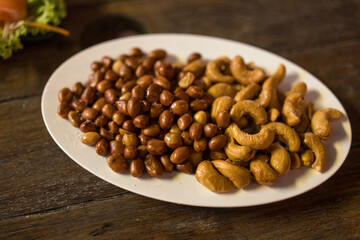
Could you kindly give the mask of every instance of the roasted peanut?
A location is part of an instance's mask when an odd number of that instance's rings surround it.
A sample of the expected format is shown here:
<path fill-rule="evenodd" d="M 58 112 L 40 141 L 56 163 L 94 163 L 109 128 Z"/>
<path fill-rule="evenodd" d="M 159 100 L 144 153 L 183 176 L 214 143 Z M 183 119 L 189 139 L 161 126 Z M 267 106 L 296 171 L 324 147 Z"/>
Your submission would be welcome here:
<path fill-rule="evenodd" d="M 183 146 L 174 150 L 170 157 L 170 161 L 175 164 L 178 164 L 183 162 L 187 160 L 190 156 L 190 148 L 187 146 Z"/>
<path fill-rule="evenodd" d="M 81 112 L 87 107 L 85 103 L 80 100 L 76 99 L 72 100 L 70 104 L 71 108 L 79 112 Z"/>
<path fill-rule="evenodd" d="M 125 146 L 124 151 L 124 157 L 127 159 L 134 159 L 136 158 L 138 153 L 137 150 L 137 146 L 131 145 L 129 146 Z"/>
<path fill-rule="evenodd" d="M 107 159 L 107 163 L 108 165 L 114 172 L 121 173 L 126 171 L 128 167 L 128 164 L 126 160 L 123 156 L 119 156 L 115 157 L 113 156 L 109 156 Z"/>
<path fill-rule="evenodd" d="M 111 141 L 109 145 L 110 147 L 110 151 L 111 155 L 115 157 L 122 156 L 124 152 L 124 149 L 125 147 L 123 143 L 119 141 L 114 140 L 112 141 Z"/>
<path fill-rule="evenodd" d="M 109 145 L 108 141 L 105 140 L 105 139 L 101 139 L 98 141 L 97 142 L 95 146 L 96 153 L 101 156 L 106 156 L 108 154 L 109 150 Z"/>
<path fill-rule="evenodd" d="M 200 124 L 196 122 L 195 122 L 193 123 L 192 123 L 189 129 L 189 132 L 190 136 L 193 140 L 197 140 L 201 138 L 202 136 L 203 129 L 201 124 Z"/>
<path fill-rule="evenodd" d="M 176 100 L 171 104 L 170 109 L 174 114 L 178 115 L 182 115 L 188 112 L 189 110 L 189 106 L 188 102 L 187 102 L 183 100 Z"/>
<path fill-rule="evenodd" d="M 147 146 L 147 150 L 150 154 L 157 155 L 162 155 L 167 151 L 167 147 L 164 141 L 163 141 L 159 139 L 152 139 L 148 141 Z"/>
<path fill-rule="evenodd" d="M 130 174 L 134 177 L 139 177 L 143 174 L 145 166 L 143 160 L 139 158 L 135 158 L 137 159 L 132 160 L 130 164 Z"/>
<path fill-rule="evenodd" d="M 163 155 L 160 157 L 160 161 L 163 167 L 166 172 L 172 172 L 174 168 L 174 164 L 170 161 L 170 156 L 168 155 Z"/>
<path fill-rule="evenodd" d="M 63 102 L 70 103 L 71 99 L 72 101 L 73 96 L 73 92 L 68 88 L 64 88 L 60 90 L 58 94 L 58 98 L 60 103 Z"/>
<path fill-rule="evenodd" d="M 88 108 L 85 108 L 81 115 L 82 118 L 86 120 L 95 120 L 99 114 L 100 113 L 96 110 L 92 108 L 86 107 Z"/>
<path fill-rule="evenodd" d="M 183 114 L 177 121 L 177 124 L 180 130 L 186 130 L 191 124 L 193 120 L 192 116 L 188 113 Z"/>
<path fill-rule="evenodd" d="M 67 116 L 69 121 L 70 121 L 71 124 L 75 127 L 79 127 L 81 123 L 81 120 L 79 114 L 75 111 L 71 110 L 73 111 L 69 111 L 68 116 Z"/>
<path fill-rule="evenodd" d="M 197 140 L 194 140 L 193 145 L 194 150 L 197 152 L 204 152 L 207 148 L 208 143 L 206 139 L 207 138 L 201 138 Z"/>
<path fill-rule="evenodd" d="M 170 132 L 166 134 L 164 138 L 164 141 L 169 148 L 171 149 L 175 149 L 182 146 L 183 145 L 183 141 L 181 135 L 176 133 L 172 133 Z"/>
<path fill-rule="evenodd" d="M 101 137 L 97 132 L 87 132 L 80 138 L 81 142 L 87 145 L 95 145 L 96 143 Z"/>
<path fill-rule="evenodd" d="M 139 115 L 134 118 L 133 123 L 136 128 L 144 128 L 148 125 L 149 121 L 149 116 L 147 115 Z"/>
<path fill-rule="evenodd" d="M 208 117 L 205 111 L 199 111 L 194 114 L 194 118 L 195 122 L 196 122 L 202 125 L 203 126 L 207 123 L 207 119 Z"/>
<path fill-rule="evenodd" d="M 182 172 L 189 174 L 193 173 L 193 166 L 190 160 L 187 160 L 181 163 L 176 164 L 176 167 L 177 171 Z"/>
<path fill-rule="evenodd" d="M 171 92 L 165 89 L 164 89 L 161 94 L 160 97 L 160 102 L 162 105 L 167 106 L 167 107 L 171 105 L 174 100 L 175 97 L 174 96 Z"/>
<path fill-rule="evenodd" d="M 162 129 L 170 129 L 174 122 L 175 118 L 174 114 L 169 110 L 167 109 L 162 112 L 159 117 L 159 124 Z"/>
<path fill-rule="evenodd" d="M 141 129 L 141 133 L 147 136 L 154 137 L 160 134 L 161 129 L 160 128 L 159 124 L 155 123 L 152 123 L 145 127 L 146 128 Z"/>
<path fill-rule="evenodd" d="M 80 126 L 80 130 L 85 133 L 88 132 L 97 132 L 97 130 L 98 130 L 96 125 L 90 121 L 85 121 L 81 123 Z"/>
<path fill-rule="evenodd" d="M 221 149 L 226 145 L 227 139 L 225 135 L 221 134 L 220 134 L 216 136 L 211 138 L 208 143 L 208 145 L 209 149 L 213 151 L 217 151 Z"/>
<path fill-rule="evenodd" d="M 216 122 L 220 128 L 224 128 L 228 127 L 228 126 L 230 123 L 230 114 L 226 111 L 222 111 L 220 112 L 219 112 L 216 118 Z"/>
<path fill-rule="evenodd" d="M 144 164 L 145 164 L 145 168 L 149 175 L 153 177 L 157 177 L 161 176 L 163 172 L 163 168 L 161 164 L 157 158 L 157 157 L 151 154 L 149 154 L 145 157 Z"/>
<path fill-rule="evenodd" d="M 132 120 L 128 120 L 124 121 L 124 122 L 122 126 L 123 129 L 128 131 L 130 132 L 134 132 L 136 131 L 136 127 L 134 125 Z"/>

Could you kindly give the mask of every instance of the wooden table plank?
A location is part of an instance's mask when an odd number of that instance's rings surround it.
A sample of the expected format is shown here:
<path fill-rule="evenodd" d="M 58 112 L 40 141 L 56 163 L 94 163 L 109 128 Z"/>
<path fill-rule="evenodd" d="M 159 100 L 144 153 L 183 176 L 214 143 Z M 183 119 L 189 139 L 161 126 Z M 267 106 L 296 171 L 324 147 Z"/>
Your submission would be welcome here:
<path fill-rule="evenodd" d="M 20 215 L 65 206 L 73 203 L 87 201 L 96 198 L 111 196 L 125 191 L 101 180 L 83 169 L 64 154 L 52 139 L 46 129 L 41 117 L 40 106 L 40 97 L 34 97 L 23 100 L 16 100 L 0 104 L 0 125 L 1 133 L 0 144 L 1 148 L 0 155 L 0 186 L 1 191 L 0 198 L 0 219 L 12 216 Z"/>
<path fill-rule="evenodd" d="M 70 38 L 55 36 L 48 40 L 42 42 L 26 43 L 25 48 L 6 61 L 1 60 L 0 69 L 1 76 L 0 89 L 7 89 L 7 94 L 0 95 L 0 102 L 12 99 L 41 94 L 43 87 L 53 71 L 65 60 L 85 47 L 86 39 L 98 38 L 85 30 L 103 16 L 114 14 L 127 16 L 143 24 L 149 33 L 155 32 L 175 32 L 211 35 L 240 41 L 264 48 L 270 51 L 277 52 L 318 47 L 333 43 L 347 41 L 354 39 L 360 39 L 360 34 L 357 27 L 360 23 L 359 19 L 355 17 L 360 4 L 353 1 L 309 1 L 303 2 L 289 1 L 285 3 L 280 1 L 269 4 L 266 0 L 248 2 L 234 1 L 230 4 L 225 4 L 221 1 L 213 0 L 192 1 L 188 0 L 175 4 L 171 1 L 157 1 L 157 5 L 147 0 L 140 0 L 136 1 L 106 1 L 100 5 L 78 6 L 69 7 L 68 17 L 62 22 L 63 26 L 71 32 Z"/>
<path fill-rule="evenodd" d="M 350 154 L 349 159 L 353 159 L 353 161 L 346 161 L 339 172 L 322 185 L 307 193 L 291 199 L 267 205 L 241 208 L 223 209 L 202 208 L 172 204 L 154 200 L 131 193 L 72 205 L 38 214 L 34 214 L 7 219 L 0 221 L 0 238 L 13 239 L 23 238 L 38 239 L 82 239 L 94 236 L 103 239 L 113 238 L 130 239 L 188 239 L 190 236 L 197 239 L 241 239 L 239 238 L 250 239 L 256 238 L 261 239 L 338 239 L 340 232 L 343 239 L 354 239 L 360 236 L 358 225 L 360 220 L 360 186 L 357 174 L 360 169 L 360 163 L 354 159 L 360 154 L 360 148 L 354 148 Z"/>

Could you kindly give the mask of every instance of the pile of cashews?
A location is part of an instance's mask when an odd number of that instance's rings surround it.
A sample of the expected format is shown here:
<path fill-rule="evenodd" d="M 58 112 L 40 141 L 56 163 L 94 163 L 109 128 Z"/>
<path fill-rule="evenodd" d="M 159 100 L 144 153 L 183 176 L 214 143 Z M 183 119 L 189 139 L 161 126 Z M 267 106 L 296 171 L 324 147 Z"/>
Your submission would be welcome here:
<path fill-rule="evenodd" d="M 242 188 L 248 185 L 253 177 L 257 183 L 264 185 L 271 185 L 280 177 L 288 173 L 290 169 L 295 169 L 303 166 L 312 168 L 319 172 L 325 171 L 327 161 L 327 153 L 323 141 L 330 138 L 332 130 L 330 121 L 342 118 L 344 113 L 332 108 L 322 108 L 316 111 L 313 103 L 306 103 L 304 99 L 307 89 L 306 83 L 302 82 L 296 83 L 288 93 L 281 93 L 278 89 L 278 85 L 285 79 L 286 67 L 281 63 L 274 74 L 269 76 L 260 68 L 253 63 L 246 64 L 243 58 L 239 56 L 232 58 L 220 57 L 207 63 L 205 73 L 202 78 L 209 87 L 207 91 L 214 99 L 211 110 L 211 118 L 214 120 L 219 112 L 226 111 L 230 114 L 231 123 L 226 129 L 227 143 L 222 151 L 212 155 L 210 160 L 202 161 L 198 166 L 196 172 L 196 180 L 212 191 L 218 193 L 229 192 L 236 188 Z"/>

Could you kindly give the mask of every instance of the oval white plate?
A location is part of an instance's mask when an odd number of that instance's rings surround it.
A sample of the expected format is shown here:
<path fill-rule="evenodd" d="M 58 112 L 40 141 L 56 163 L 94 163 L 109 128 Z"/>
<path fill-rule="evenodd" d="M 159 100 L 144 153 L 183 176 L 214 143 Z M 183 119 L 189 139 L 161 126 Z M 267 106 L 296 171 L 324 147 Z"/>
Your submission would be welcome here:
<path fill-rule="evenodd" d="M 64 87 L 70 87 L 77 81 L 85 82 L 90 72 L 90 63 L 95 60 L 99 60 L 104 55 L 115 57 L 122 53 L 126 53 L 131 47 L 138 46 L 146 52 L 156 48 L 162 48 L 184 61 L 189 54 L 195 51 L 200 52 L 205 59 L 212 59 L 224 55 L 231 58 L 236 55 L 242 55 L 247 62 L 253 61 L 259 66 L 264 68 L 271 75 L 276 69 L 279 63 L 285 64 L 287 71 L 287 76 L 280 86 L 281 91 L 288 91 L 295 82 L 304 81 L 308 87 L 307 102 L 314 101 L 316 108 L 328 106 L 336 108 L 346 114 L 345 109 L 331 91 L 321 82 L 302 68 L 283 58 L 261 49 L 238 42 L 205 36 L 178 34 L 149 34 L 118 39 L 102 43 L 81 51 L 66 61 L 53 73 L 44 89 L 41 102 L 43 119 L 50 134 L 62 150 L 77 163 L 87 170 L 108 182 L 132 192 L 156 199 L 175 203 L 198 206 L 217 207 L 238 207 L 265 204 L 290 198 L 310 190 L 324 182 L 336 172 L 345 160 L 351 145 L 351 128 L 347 116 L 341 121 L 333 122 L 334 131 L 331 139 L 325 143 L 329 154 L 329 162 L 325 172 L 319 173 L 310 168 L 303 168 L 292 170 L 286 175 L 278 179 L 275 185 L 267 187 L 252 183 L 244 189 L 225 194 L 214 194 L 196 181 L 195 176 L 181 173 L 164 174 L 161 178 L 153 178 L 146 176 L 139 178 L 132 177 L 129 173 L 123 174 L 114 173 L 107 165 L 105 157 L 97 156 L 93 147 L 86 146 L 79 141 L 81 134 L 80 130 L 75 128 L 66 120 L 59 117 L 56 112 L 58 105 L 57 92 Z"/>

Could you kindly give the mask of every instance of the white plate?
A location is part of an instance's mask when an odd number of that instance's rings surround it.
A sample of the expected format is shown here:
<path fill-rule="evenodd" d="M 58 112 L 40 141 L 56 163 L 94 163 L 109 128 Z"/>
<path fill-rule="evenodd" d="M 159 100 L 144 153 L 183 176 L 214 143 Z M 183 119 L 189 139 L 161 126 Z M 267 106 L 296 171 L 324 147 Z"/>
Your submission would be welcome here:
<path fill-rule="evenodd" d="M 104 55 L 115 57 L 122 53 L 126 53 L 131 47 L 138 46 L 146 52 L 156 48 L 161 48 L 183 60 L 191 53 L 195 51 L 200 52 L 205 59 L 212 59 L 224 55 L 231 58 L 236 55 L 242 55 L 246 61 L 254 61 L 257 65 L 266 69 L 268 74 L 272 74 L 280 63 L 286 64 L 287 72 L 286 78 L 280 86 L 281 90 L 288 91 L 296 81 L 304 81 L 308 87 L 307 102 L 311 101 L 315 103 L 316 108 L 328 106 L 336 108 L 346 114 L 345 110 L 339 101 L 334 95 L 324 84 L 302 68 L 283 58 L 261 49 L 238 42 L 205 36 L 178 34 L 150 34 L 117 39 L 99 44 L 84 50 L 78 53 L 66 61 L 53 73 L 44 89 L 42 97 L 42 113 L 45 124 L 50 134 L 62 150 L 77 163 L 90 172 L 110 183 L 132 192 L 156 199 L 180 204 L 211 207 L 239 207 L 265 204 L 290 198 L 310 190 L 324 182 L 338 170 L 345 160 L 351 145 L 351 128 L 347 116 L 341 121 L 333 122 L 334 131 L 331 139 L 325 143 L 329 154 L 329 162 L 325 172 L 319 173 L 310 168 L 303 168 L 292 170 L 286 175 L 278 179 L 273 187 L 265 187 L 252 183 L 244 189 L 225 194 L 214 194 L 196 181 L 195 176 L 181 173 L 164 174 L 161 178 L 151 178 L 147 176 L 140 178 L 134 178 L 129 173 L 123 174 L 118 174 L 112 171 L 107 165 L 105 157 L 97 156 L 93 147 L 86 146 L 79 141 L 81 134 L 80 130 L 75 128 L 66 120 L 58 117 L 57 112 L 58 103 L 57 94 L 62 87 L 70 87 L 77 81 L 85 82 L 90 72 L 90 63 L 95 60 L 99 60 Z"/>

